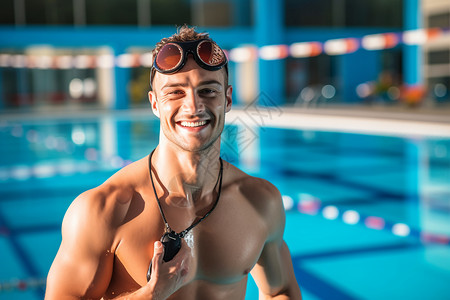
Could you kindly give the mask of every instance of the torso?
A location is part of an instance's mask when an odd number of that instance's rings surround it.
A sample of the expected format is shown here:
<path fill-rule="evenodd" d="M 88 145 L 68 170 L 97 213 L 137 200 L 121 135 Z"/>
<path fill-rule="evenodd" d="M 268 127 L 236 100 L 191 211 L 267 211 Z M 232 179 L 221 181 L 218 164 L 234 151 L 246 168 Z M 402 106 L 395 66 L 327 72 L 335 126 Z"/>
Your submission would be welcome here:
<path fill-rule="evenodd" d="M 245 194 L 241 192 L 243 182 L 252 178 L 233 167 L 229 163 L 225 169 L 222 191 L 218 204 L 212 213 L 189 233 L 185 239 L 188 245 L 192 247 L 192 265 L 189 269 L 187 284 L 181 288 L 168 299 L 182 299 L 186 300 L 195 299 L 244 299 L 248 274 L 256 263 L 262 250 L 268 234 L 267 225 L 258 208 Z M 151 187 L 147 167 L 147 174 L 141 184 L 137 184 L 133 190 L 132 196 L 127 207 L 126 216 L 116 231 L 114 243 L 110 249 L 115 253 L 112 277 L 104 299 L 113 298 L 123 293 L 135 290 L 146 284 L 146 275 L 153 253 L 153 243 L 161 237 L 164 231 L 164 224 Z M 166 217 L 172 229 L 179 232 L 187 228 L 196 217 L 192 208 L 169 206 L 165 203 L 162 204 Z M 134 171 L 144 176 L 145 164 L 149 161 L 145 158 L 133 165 Z"/>

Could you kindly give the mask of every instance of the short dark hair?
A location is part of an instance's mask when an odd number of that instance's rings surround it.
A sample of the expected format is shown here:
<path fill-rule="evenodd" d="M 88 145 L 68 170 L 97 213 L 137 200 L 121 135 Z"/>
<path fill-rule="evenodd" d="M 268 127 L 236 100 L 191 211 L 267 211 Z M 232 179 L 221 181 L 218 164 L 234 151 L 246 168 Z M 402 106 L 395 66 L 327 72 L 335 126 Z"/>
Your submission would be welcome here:
<path fill-rule="evenodd" d="M 204 32 L 205 33 L 200 33 L 196 31 L 195 27 L 190 27 L 186 24 L 178 28 L 177 33 L 176 33 L 169 37 L 161 39 L 156 45 L 152 52 L 152 57 L 155 57 L 163 46 L 168 43 L 175 42 L 182 42 L 193 41 L 203 39 L 207 39 L 213 41 L 210 37 L 208 33 Z M 153 67 L 151 70 L 150 80 L 151 80 L 150 84 L 151 88 L 152 86 L 156 71 Z M 226 65 L 224 69 L 225 79 L 225 86 L 229 85 L 228 84 L 228 68 Z"/>

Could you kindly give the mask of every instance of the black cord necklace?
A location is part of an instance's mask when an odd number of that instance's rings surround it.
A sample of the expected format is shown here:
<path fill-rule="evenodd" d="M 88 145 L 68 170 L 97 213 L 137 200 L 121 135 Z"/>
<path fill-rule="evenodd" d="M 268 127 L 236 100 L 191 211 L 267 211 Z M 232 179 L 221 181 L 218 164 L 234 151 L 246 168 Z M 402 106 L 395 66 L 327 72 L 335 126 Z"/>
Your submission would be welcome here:
<path fill-rule="evenodd" d="M 149 169 L 150 177 L 153 189 L 161 215 L 165 224 L 165 232 L 160 240 L 164 246 L 164 255 L 163 259 L 165 262 L 169 261 L 177 254 L 181 247 L 181 239 L 185 237 L 187 233 L 191 230 L 206 218 L 210 215 L 217 205 L 220 197 L 222 185 L 223 169 L 223 163 L 221 158 L 219 156 L 220 164 L 220 169 L 218 177 L 215 185 L 213 190 L 215 190 L 219 183 L 219 187 L 217 197 L 215 202 L 210 210 L 201 218 L 192 224 L 187 228 L 179 233 L 172 230 L 167 221 L 157 194 L 152 174 L 152 166 L 151 161 L 153 154 L 155 150 L 153 150 L 149 157 Z M 151 273 L 152 264 L 150 261 L 150 265 L 147 274 L 147 281 L 149 281 Z"/>

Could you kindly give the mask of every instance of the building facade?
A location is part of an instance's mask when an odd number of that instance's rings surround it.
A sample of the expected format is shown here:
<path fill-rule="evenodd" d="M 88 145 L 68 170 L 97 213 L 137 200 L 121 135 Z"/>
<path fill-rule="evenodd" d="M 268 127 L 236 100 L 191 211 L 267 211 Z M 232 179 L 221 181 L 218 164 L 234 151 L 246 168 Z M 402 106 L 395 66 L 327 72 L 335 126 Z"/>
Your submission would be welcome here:
<path fill-rule="evenodd" d="M 448 74 L 435 66 L 434 49 L 439 48 L 448 40 L 448 35 L 440 34 L 441 42 L 435 41 L 424 47 L 422 42 L 403 43 L 402 35 L 405 30 L 413 31 L 422 27 L 422 12 L 433 11 L 431 3 L 440 1 L 400 0 L 283 0 L 128 0 L 65 0 L 6 0 L 0 15 L 0 109 L 66 105 L 87 106 L 91 105 L 114 109 L 122 109 L 145 104 L 148 90 L 148 72 L 152 62 L 149 52 L 158 40 L 175 32 L 176 26 L 187 24 L 197 26 L 200 31 L 208 31 L 227 52 L 230 59 L 230 79 L 234 87 L 236 104 L 245 105 L 256 102 L 266 105 L 334 105 L 367 102 L 379 102 L 394 103 L 400 101 L 404 86 L 425 86 L 429 84 L 434 95 L 436 89 L 441 102 L 448 101 Z M 437 21 L 433 18 L 424 25 L 432 27 Z M 375 43 L 381 38 L 385 42 L 380 46 Z M 427 67 L 422 71 L 422 61 Z"/>

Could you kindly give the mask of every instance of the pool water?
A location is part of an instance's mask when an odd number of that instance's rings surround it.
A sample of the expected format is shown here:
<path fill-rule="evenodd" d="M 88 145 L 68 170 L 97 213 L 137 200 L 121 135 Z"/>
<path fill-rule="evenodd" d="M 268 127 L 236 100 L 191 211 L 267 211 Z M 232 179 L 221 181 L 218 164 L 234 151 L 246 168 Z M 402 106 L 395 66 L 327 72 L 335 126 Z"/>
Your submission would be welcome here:
<path fill-rule="evenodd" d="M 222 157 L 250 174 L 267 179 L 277 186 L 282 193 L 287 215 L 285 238 L 290 248 L 295 272 L 305 299 L 450 299 L 450 140 L 433 138 L 407 138 L 328 132 L 321 132 L 248 126 L 244 123 L 225 126 L 222 142 Z M 42 299 L 45 291 L 45 278 L 61 240 L 60 227 L 63 216 L 71 201 L 81 192 L 99 185 L 121 167 L 148 154 L 158 144 L 159 122 L 153 118 L 111 114 L 96 117 L 0 121 L 0 299 Z M 257 299 L 257 288 L 250 277 L 246 299 Z"/>

